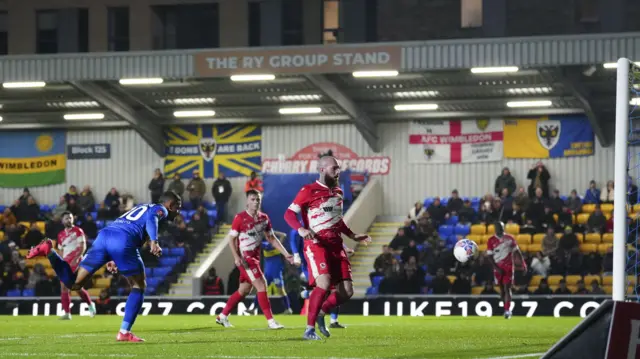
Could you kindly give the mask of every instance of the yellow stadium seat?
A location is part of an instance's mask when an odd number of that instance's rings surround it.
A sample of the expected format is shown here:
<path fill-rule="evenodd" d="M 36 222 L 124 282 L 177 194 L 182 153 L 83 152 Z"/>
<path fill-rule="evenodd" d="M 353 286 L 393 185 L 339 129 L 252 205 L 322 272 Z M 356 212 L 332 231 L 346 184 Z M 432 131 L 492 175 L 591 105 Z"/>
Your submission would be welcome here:
<path fill-rule="evenodd" d="M 5 236 L 3 231 L 0 231 L 0 241 L 3 241 Z"/>
<path fill-rule="evenodd" d="M 484 234 L 486 235 L 482 235 L 481 243 L 485 244 L 488 243 L 489 238 L 490 238 L 493 236 L 489 234 Z"/>
<path fill-rule="evenodd" d="M 524 252 L 528 252 L 528 249 L 529 245 L 527 244 L 518 244 L 518 246 L 521 252 L 524 253 Z"/>
<path fill-rule="evenodd" d="M 486 234 L 486 226 L 481 224 L 476 224 L 471 226 L 471 234 L 477 234 L 482 235 Z"/>
<path fill-rule="evenodd" d="M 450 275 L 446 277 L 449 279 L 449 280 L 452 285 L 456 279 L 456 276 L 454 275 Z"/>
<path fill-rule="evenodd" d="M 585 243 L 591 243 L 598 244 L 602 242 L 601 235 L 602 234 L 596 233 L 587 233 L 585 237 Z"/>
<path fill-rule="evenodd" d="M 603 286 L 603 289 L 605 293 L 611 295 L 612 293 L 612 286 Z"/>
<path fill-rule="evenodd" d="M 468 239 L 473 241 L 477 243 L 477 244 L 480 243 L 482 236 L 483 235 L 473 234 L 469 234 L 467 237 Z"/>
<path fill-rule="evenodd" d="M 567 275 L 565 278 L 566 284 L 569 285 L 575 285 L 579 282 L 578 281 L 582 280 L 582 277 L 578 275 Z"/>
<path fill-rule="evenodd" d="M 112 278 L 111 277 L 108 277 L 104 278 L 97 278 L 94 285 L 97 288 L 106 288 L 110 287 Z"/>
<path fill-rule="evenodd" d="M 548 284 L 551 286 L 552 285 L 558 285 L 561 279 L 562 281 L 563 277 L 564 276 L 558 275 L 551 275 L 547 277 Z"/>
<path fill-rule="evenodd" d="M 522 243 L 525 244 L 530 244 L 531 242 L 531 235 L 529 234 L 519 234 L 518 236 L 517 234 L 516 240 L 518 244 Z"/>
<path fill-rule="evenodd" d="M 88 291 L 91 297 L 97 297 L 99 296 L 101 291 L 102 291 L 102 288 L 89 288 Z"/>
<path fill-rule="evenodd" d="M 614 245 L 611 243 L 601 243 L 603 244 L 598 244 L 597 252 L 602 255 L 606 254 L 608 249 Z"/>
<path fill-rule="evenodd" d="M 487 231 L 486 233 L 491 235 L 495 234 L 495 229 L 494 225 L 488 225 L 487 227 Z"/>
<path fill-rule="evenodd" d="M 594 204 L 584 204 L 582 207 L 582 213 L 589 214 L 593 213 L 595 211 L 596 205 Z"/>
<path fill-rule="evenodd" d="M 597 245 L 592 243 L 584 243 L 580 245 L 580 251 L 585 254 L 597 252 Z"/>
<path fill-rule="evenodd" d="M 560 286 L 556 285 L 550 285 L 549 288 L 551 289 L 552 293 L 556 293 L 555 292 L 558 288 Z"/>
<path fill-rule="evenodd" d="M 575 293 L 577 290 L 577 286 L 573 285 L 569 286 L 570 285 L 567 285 L 567 289 L 572 293 Z"/>
<path fill-rule="evenodd" d="M 585 225 L 587 222 L 590 215 L 589 213 L 581 213 L 577 215 L 577 223 L 581 225 Z"/>
<path fill-rule="evenodd" d="M 22 221 L 17 223 L 19 224 L 17 225 L 20 225 L 25 227 L 30 230 L 31 224 L 30 222 Z"/>
<path fill-rule="evenodd" d="M 505 232 L 513 235 L 518 235 L 520 231 L 520 227 L 519 225 L 514 223 L 510 223 L 505 225 Z"/>
<path fill-rule="evenodd" d="M 102 276 L 106 270 L 106 268 L 107 267 L 103 266 L 94 273 L 94 276 Z"/>
<path fill-rule="evenodd" d="M 606 219 L 606 220 L 610 220 L 612 216 L 612 214 L 610 213 L 604 213 L 604 215 Z"/>
<path fill-rule="evenodd" d="M 628 275 L 627 278 L 627 282 L 634 286 L 637 285 L 637 277 L 636 277 L 632 275 Z"/>
<path fill-rule="evenodd" d="M 538 286 L 529 286 L 528 289 L 529 292 L 534 293 L 538 288 Z"/>
<path fill-rule="evenodd" d="M 534 254 L 541 251 L 542 249 L 541 244 L 539 243 L 534 243 L 529 245 L 528 246 L 528 253 L 530 253 Z"/>
<path fill-rule="evenodd" d="M 478 247 L 478 251 L 481 252 L 486 252 L 487 248 L 487 245 L 485 244 L 479 244 Z"/>
<path fill-rule="evenodd" d="M 558 240 L 561 239 L 562 235 L 563 237 L 563 233 L 555 233 L 556 240 L 557 238 Z"/>
<path fill-rule="evenodd" d="M 37 224 L 39 231 L 40 229 L 40 232 L 44 234 L 45 232 L 45 222 L 43 221 L 39 221 L 35 223 Z"/>
<path fill-rule="evenodd" d="M 613 281 L 613 277 L 611 276 L 603 276 L 602 279 L 602 284 L 606 286 L 612 286 Z"/>
<path fill-rule="evenodd" d="M 602 235 L 602 239 L 603 243 L 613 243 L 613 233 L 605 233 Z"/>
<path fill-rule="evenodd" d="M 533 286 L 539 286 L 540 282 L 544 277 L 540 275 L 533 275 L 531 279 L 529 284 Z"/>
<path fill-rule="evenodd" d="M 482 286 L 475 286 L 473 287 L 472 288 L 472 292 L 471 294 L 475 295 L 479 295 L 484 289 L 484 287 Z"/>
<path fill-rule="evenodd" d="M 613 211 L 614 207 L 614 205 L 610 203 L 604 203 L 606 204 L 601 204 L 600 209 L 601 207 L 602 212 L 606 213 L 610 213 Z"/>
<path fill-rule="evenodd" d="M 576 236 L 580 244 L 584 243 L 584 234 L 582 233 L 575 233 Z"/>
<path fill-rule="evenodd" d="M 533 235 L 533 243 L 542 243 L 543 240 L 545 236 L 546 235 L 542 233 L 538 233 Z"/>
<path fill-rule="evenodd" d="M 32 268 L 34 267 L 38 260 L 37 258 L 33 258 L 31 259 L 27 259 L 25 260 L 27 268 Z"/>
<path fill-rule="evenodd" d="M 553 217 L 556 223 L 558 222 L 558 220 L 559 216 L 557 214 L 553 214 Z"/>
<path fill-rule="evenodd" d="M 25 257 L 28 254 L 29 250 L 27 249 L 21 249 L 20 248 L 19 253 L 21 257 Z"/>
<path fill-rule="evenodd" d="M 635 287 L 633 286 L 628 286 L 627 289 L 627 293 L 625 294 L 629 295 L 634 294 L 635 290 Z"/>
<path fill-rule="evenodd" d="M 633 207 L 633 212 L 640 212 L 640 202 L 639 204 L 635 204 Z"/>
<path fill-rule="evenodd" d="M 47 268 L 45 269 L 47 276 L 51 277 L 55 277 L 56 275 L 55 270 L 52 268 Z"/>
<path fill-rule="evenodd" d="M 593 280 L 595 280 L 599 283 L 597 284 L 601 284 L 602 281 L 600 276 L 596 275 L 588 275 L 584 277 L 584 281 L 585 285 L 589 286 Z"/>

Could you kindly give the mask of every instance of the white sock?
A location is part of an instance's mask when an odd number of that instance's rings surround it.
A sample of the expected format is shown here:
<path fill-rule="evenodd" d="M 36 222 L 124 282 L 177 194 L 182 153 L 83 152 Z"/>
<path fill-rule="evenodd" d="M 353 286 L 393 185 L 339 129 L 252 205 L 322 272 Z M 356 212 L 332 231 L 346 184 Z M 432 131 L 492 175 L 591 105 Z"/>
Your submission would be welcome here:
<path fill-rule="evenodd" d="M 223 314 L 221 314 L 220 313 L 219 318 L 223 320 L 227 318 L 227 316 Z"/>
<path fill-rule="evenodd" d="M 331 318 L 330 321 L 331 324 L 339 322 L 338 321 L 338 320 L 333 318 Z"/>
<path fill-rule="evenodd" d="M 119 332 L 123 334 L 128 334 L 126 333 L 130 332 L 124 329 L 120 329 Z"/>
<path fill-rule="evenodd" d="M 269 319 L 268 320 L 268 324 L 270 324 L 275 323 L 275 319 L 273 318 Z"/>
<path fill-rule="evenodd" d="M 315 326 L 307 325 L 307 330 L 311 329 L 315 329 Z"/>

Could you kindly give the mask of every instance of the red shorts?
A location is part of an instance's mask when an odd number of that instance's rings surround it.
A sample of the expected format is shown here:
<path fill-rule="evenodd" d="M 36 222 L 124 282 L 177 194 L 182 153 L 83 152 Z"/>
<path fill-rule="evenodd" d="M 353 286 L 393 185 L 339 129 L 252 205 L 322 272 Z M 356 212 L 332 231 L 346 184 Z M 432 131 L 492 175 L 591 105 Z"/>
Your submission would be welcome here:
<path fill-rule="evenodd" d="M 342 246 L 334 248 L 326 247 L 322 246 L 311 241 L 305 241 L 304 246 L 304 255 L 307 262 L 309 274 L 309 286 L 315 286 L 315 278 L 321 275 L 328 274 L 330 277 L 332 286 L 346 280 L 352 281 L 352 276 L 350 263 L 347 254 Z"/>
<path fill-rule="evenodd" d="M 500 269 L 502 269 L 502 273 L 498 273 L 494 268 L 494 272 L 495 284 L 499 285 L 512 284 L 513 284 L 514 280 L 514 273 L 513 266 L 499 266 Z"/>
<path fill-rule="evenodd" d="M 264 278 L 264 276 L 260 266 L 260 259 L 258 258 L 244 257 L 245 265 L 238 268 L 240 272 L 240 283 L 248 283 L 252 284 L 255 280 L 260 278 Z"/>

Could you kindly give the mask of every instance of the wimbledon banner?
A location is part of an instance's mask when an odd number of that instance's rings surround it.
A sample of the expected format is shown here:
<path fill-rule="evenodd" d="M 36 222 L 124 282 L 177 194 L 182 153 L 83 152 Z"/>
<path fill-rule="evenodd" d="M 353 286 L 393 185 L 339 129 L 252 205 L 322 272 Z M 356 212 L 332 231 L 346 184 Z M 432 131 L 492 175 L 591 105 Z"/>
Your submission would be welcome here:
<path fill-rule="evenodd" d="M 473 120 L 433 120 L 412 122 L 409 129 L 409 161 L 413 163 L 427 163 L 431 164 L 452 163 L 466 163 L 500 161 L 503 155 L 503 123 L 502 118 L 486 118 Z"/>
<path fill-rule="evenodd" d="M 199 171 L 202 178 L 211 178 L 218 177 L 219 173 L 223 173 L 228 177 L 242 177 L 249 176 L 252 171 L 259 172 L 261 168 L 261 127 L 252 125 L 193 125 L 171 127 L 165 130 L 165 139 L 166 147 L 164 171 L 166 176 L 172 177 L 175 173 L 180 173 L 182 177 L 191 178 L 195 170 Z"/>
<path fill-rule="evenodd" d="M 8 132 L 0 133 L 0 187 L 13 188 L 31 187 L 65 183 L 66 159 L 65 153 L 66 137 L 64 131 L 50 131 L 46 132 Z"/>
<path fill-rule="evenodd" d="M 585 115 L 568 115 L 566 116 L 553 116 L 524 119 L 505 119 L 504 132 L 504 154 L 506 158 L 554 158 L 584 156 L 590 156 L 594 154 L 595 139 L 593 131 Z"/>

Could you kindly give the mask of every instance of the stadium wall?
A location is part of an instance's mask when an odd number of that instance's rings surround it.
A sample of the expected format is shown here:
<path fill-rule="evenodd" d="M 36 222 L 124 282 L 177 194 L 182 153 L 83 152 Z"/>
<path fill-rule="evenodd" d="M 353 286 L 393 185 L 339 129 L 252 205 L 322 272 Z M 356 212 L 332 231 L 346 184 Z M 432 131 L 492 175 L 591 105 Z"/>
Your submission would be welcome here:
<path fill-rule="evenodd" d="M 307 145 L 318 142 L 337 142 L 348 147 L 360 156 L 389 156 L 391 160 L 391 169 L 388 175 L 379 176 L 384 190 L 382 215 L 402 215 L 408 212 L 413 203 L 428 196 L 449 195 L 452 189 L 457 188 L 462 196 L 481 196 L 493 190 L 495 180 L 505 166 L 509 167 L 519 186 L 528 186 L 529 182 L 526 178 L 528 170 L 538 160 L 532 159 L 503 159 L 503 161 L 453 165 L 445 164 L 417 165 L 409 163 L 407 145 L 408 139 L 409 121 L 379 123 L 378 129 L 383 151 L 379 154 L 373 153 L 355 127 L 349 124 L 341 124 L 269 126 L 263 129 L 263 158 L 277 158 L 281 154 L 288 157 Z M 608 179 L 613 179 L 614 165 L 614 147 L 602 148 L 596 139 L 595 156 L 573 158 L 549 159 L 542 159 L 551 174 L 551 187 L 559 189 L 563 194 L 568 194 L 573 188 L 583 195 L 591 179 L 595 179 L 603 187 Z"/>

